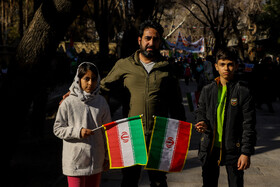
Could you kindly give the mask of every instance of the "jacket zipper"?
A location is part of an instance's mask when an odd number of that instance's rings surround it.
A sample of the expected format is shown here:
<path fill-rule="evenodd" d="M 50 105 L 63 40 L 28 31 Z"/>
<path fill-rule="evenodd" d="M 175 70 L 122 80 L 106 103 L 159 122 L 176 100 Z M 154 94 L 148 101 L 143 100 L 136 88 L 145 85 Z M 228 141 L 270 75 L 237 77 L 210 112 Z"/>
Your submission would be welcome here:
<path fill-rule="evenodd" d="M 149 129 L 148 127 L 149 117 L 149 101 L 146 99 L 150 98 L 148 97 L 147 96 L 149 92 L 149 83 L 150 75 L 152 72 L 154 68 L 154 66 L 149 73 L 147 71 L 143 65 L 142 66 L 141 61 L 140 63 L 146 74 L 146 79 L 145 77 L 146 82 L 145 95 L 145 101 L 144 116 L 146 120 L 145 134 L 148 133 Z M 153 113 L 152 115 L 154 115 Z"/>
<path fill-rule="evenodd" d="M 211 155 L 214 147 L 217 128 L 217 110 L 218 106 L 216 103 L 216 108 L 215 117 L 216 125 L 215 123 L 213 134 L 214 134 L 213 136 L 212 143 L 210 153 Z M 220 143 L 220 147 L 219 160 L 217 161 L 218 165 L 219 167 L 222 159 L 222 145 L 223 141 Z M 217 87 L 219 83 L 220 82 L 217 82 Z M 224 124 L 223 127 L 224 129 Z M 223 140 L 223 138 L 221 139 Z"/>
<path fill-rule="evenodd" d="M 211 155 L 214 147 L 215 138 L 216 134 L 216 128 L 217 124 L 214 129 L 214 133 L 215 132 L 213 136 L 211 148 L 210 153 Z M 221 141 L 220 148 L 220 154 L 219 159 L 217 163 L 218 163 L 218 165 L 219 167 L 221 162 L 222 156 L 222 143 Z"/>
<path fill-rule="evenodd" d="M 217 108 L 218 106 L 216 102 L 216 107 L 215 111 L 216 109 L 215 115 L 215 119 L 216 123 L 215 121 L 216 124 L 214 126 L 213 133 L 213 137 L 210 151 L 210 155 L 211 155 L 214 147 L 215 140 L 217 127 Z M 217 96 L 216 97 L 217 99 Z"/>
<path fill-rule="evenodd" d="M 220 154 L 218 162 L 218 165 L 219 167 L 222 159 L 222 143 L 221 141 L 220 148 Z"/>
<path fill-rule="evenodd" d="M 146 92 L 145 94 L 146 100 L 145 98 L 146 107 L 145 105 L 146 111 L 146 133 L 148 133 L 150 129 L 149 128 L 148 124 L 149 120 L 149 101 L 146 99 L 149 98 L 148 95 L 150 90 L 149 89 L 149 84 L 150 86 L 149 82 L 150 78 L 153 78 L 151 77 L 150 76 L 153 71 L 154 66 L 149 73 L 145 70 L 146 74 L 147 72 L 146 81 L 146 90 L 145 88 Z M 153 115 L 155 114 L 150 114 Z"/>
<path fill-rule="evenodd" d="M 146 113 L 145 119 L 146 117 L 146 133 L 149 131 L 148 126 L 149 118 L 148 113 L 149 115 L 149 106 L 147 94 L 149 93 L 149 75 L 147 72 L 146 82 L 146 86 L 145 93 L 146 91 L 145 96 L 145 111 L 146 109 L 145 113 L 146 111 L 145 115 Z"/>
<path fill-rule="evenodd" d="M 216 132 L 216 128 L 217 124 L 214 129 L 214 133 L 215 132 L 213 136 L 212 143 L 210 151 L 210 154 L 212 154 L 213 149 L 215 140 Z"/>
<path fill-rule="evenodd" d="M 224 133 L 225 123 L 227 116 L 227 109 L 226 111 L 228 104 L 228 100 L 229 96 L 228 98 L 229 94 L 228 89 L 228 85 L 226 85 L 227 89 L 226 90 L 226 95 L 225 106 L 224 111 L 225 109 L 224 114 L 223 129 L 222 137 L 222 141 L 220 145 L 220 156 L 218 161 L 218 165 L 219 167 L 222 159 L 222 150 L 224 137 Z"/>

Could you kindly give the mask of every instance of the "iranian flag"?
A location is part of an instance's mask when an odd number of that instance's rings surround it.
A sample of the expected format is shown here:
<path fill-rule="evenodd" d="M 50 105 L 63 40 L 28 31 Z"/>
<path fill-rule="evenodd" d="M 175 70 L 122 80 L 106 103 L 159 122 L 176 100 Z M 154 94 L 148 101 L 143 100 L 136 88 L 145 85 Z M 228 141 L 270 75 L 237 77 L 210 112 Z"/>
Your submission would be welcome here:
<path fill-rule="evenodd" d="M 192 112 L 197 109 L 197 104 L 199 97 L 199 93 L 197 92 L 188 92 L 187 95 L 187 99 L 190 111 L 191 112 Z"/>
<path fill-rule="evenodd" d="M 184 167 L 188 151 L 190 141 L 192 125 L 191 123 L 186 122 L 173 119 L 160 117 L 156 116 L 155 119 L 155 123 L 151 139 L 148 157 L 148 162 L 145 169 L 158 170 L 168 172 L 178 172 L 182 171 L 183 167 Z"/>
<path fill-rule="evenodd" d="M 107 142 L 108 151 L 109 155 L 110 163 L 110 169 L 115 169 L 137 165 L 146 165 L 147 161 L 147 154 L 143 128 L 141 118 L 141 116 L 135 116 L 115 121 L 104 125 Z"/>

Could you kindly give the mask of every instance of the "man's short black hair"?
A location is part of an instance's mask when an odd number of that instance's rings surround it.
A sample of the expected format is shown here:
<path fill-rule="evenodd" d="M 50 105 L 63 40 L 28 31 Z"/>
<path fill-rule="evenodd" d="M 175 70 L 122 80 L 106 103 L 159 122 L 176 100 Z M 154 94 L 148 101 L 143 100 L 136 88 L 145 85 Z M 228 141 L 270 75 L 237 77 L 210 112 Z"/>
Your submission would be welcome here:
<path fill-rule="evenodd" d="M 218 60 L 230 60 L 234 62 L 234 63 L 238 63 L 237 59 L 238 55 L 232 50 L 231 50 L 228 48 L 223 48 L 225 49 L 220 49 L 217 51 L 216 58 L 216 62 L 217 64 Z"/>
<path fill-rule="evenodd" d="M 151 20 L 147 20 L 145 21 L 140 25 L 139 32 L 139 36 L 142 37 L 145 29 L 149 28 L 153 28 L 153 29 L 157 30 L 158 34 L 159 32 L 160 37 L 162 37 L 164 30 L 162 26 L 158 23 L 155 21 Z"/>

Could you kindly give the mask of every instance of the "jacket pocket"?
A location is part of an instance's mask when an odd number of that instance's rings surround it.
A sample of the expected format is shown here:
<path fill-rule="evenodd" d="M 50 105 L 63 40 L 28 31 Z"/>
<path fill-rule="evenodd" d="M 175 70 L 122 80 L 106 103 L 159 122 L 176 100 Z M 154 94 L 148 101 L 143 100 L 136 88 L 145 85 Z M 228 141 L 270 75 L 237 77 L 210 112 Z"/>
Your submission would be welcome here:
<path fill-rule="evenodd" d="M 204 165 L 206 161 L 211 148 L 211 141 L 210 134 L 203 133 L 201 136 L 199 147 L 198 155 L 198 159 L 201 161 L 202 165 Z"/>
<path fill-rule="evenodd" d="M 92 161 L 92 157 L 90 148 L 86 147 L 77 146 L 73 146 L 66 152 L 64 152 L 64 165 L 69 168 L 78 169 L 84 169 L 90 166 Z"/>
<path fill-rule="evenodd" d="M 89 167 L 91 165 L 92 159 L 91 152 L 90 148 L 80 148 L 80 151 L 79 149 L 78 153 L 73 160 L 73 164 L 75 165 L 77 169 L 83 169 Z"/>
<path fill-rule="evenodd" d="M 226 153 L 232 155 L 237 155 L 241 153 L 241 142 L 238 140 L 234 140 L 236 141 L 232 141 L 230 144 L 229 142 L 226 148 Z"/>

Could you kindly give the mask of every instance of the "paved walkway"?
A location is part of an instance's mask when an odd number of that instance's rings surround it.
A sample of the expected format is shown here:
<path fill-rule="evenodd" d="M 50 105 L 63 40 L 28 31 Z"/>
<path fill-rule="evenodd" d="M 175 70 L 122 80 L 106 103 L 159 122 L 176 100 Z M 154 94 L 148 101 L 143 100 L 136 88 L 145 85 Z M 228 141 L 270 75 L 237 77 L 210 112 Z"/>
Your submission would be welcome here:
<path fill-rule="evenodd" d="M 268 112 L 266 106 L 263 106 L 263 110 L 257 110 L 257 127 L 258 137 L 256 149 L 256 154 L 251 157 L 251 168 L 245 171 L 244 186 L 247 187 L 276 187 L 280 186 L 280 146 L 280 101 L 272 103 L 276 112 L 272 114 Z M 197 158 L 197 149 L 200 135 L 193 129 L 190 147 L 184 170 L 179 173 L 171 173 L 167 175 L 168 187 L 202 187 L 202 181 L 200 163 Z M 121 174 L 120 170 L 111 170 L 103 174 L 102 187 L 120 186 L 121 178 Z M 187 121 L 194 123 L 194 115 L 189 110 L 185 93 L 193 91 L 196 89 L 195 83 L 191 83 L 187 88 L 183 81 L 180 81 L 184 103 L 186 111 Z M 219 187 L 224 187 L 228 186 L 225 167 L 221 167 L 221 170 L 219 182 Z M 139 187 L 149 187 L 149 182 L 147 172 L 143 170 L 139 185 Z"/>

